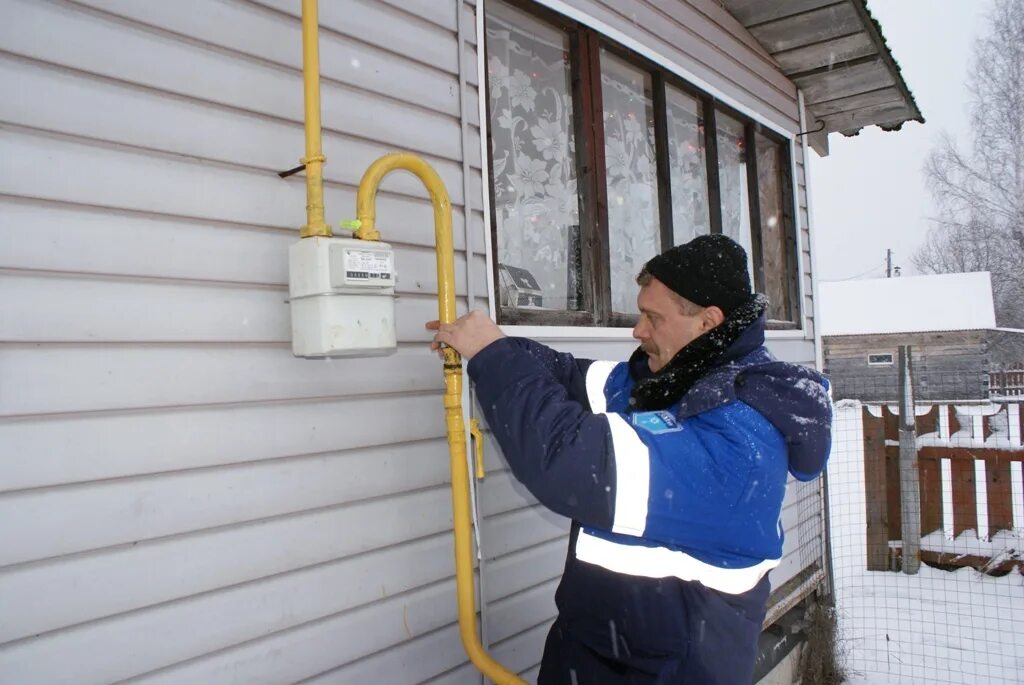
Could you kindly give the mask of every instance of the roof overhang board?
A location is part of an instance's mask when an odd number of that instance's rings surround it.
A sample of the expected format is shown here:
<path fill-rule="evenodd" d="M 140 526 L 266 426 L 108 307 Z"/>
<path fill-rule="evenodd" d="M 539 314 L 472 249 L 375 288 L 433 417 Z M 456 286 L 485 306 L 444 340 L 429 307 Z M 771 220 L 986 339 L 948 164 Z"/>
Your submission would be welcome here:
<path fill-rule="evenodd" d="M 809 130 L 821 129 L 822 135 L 810 138 L 818 153 L 827 153 L 826 134 L 837 131 L 847 135 L 856 135 L 864 126 L 877 125 L 886 130 L 897 130 L 907 121 L 924 121 L 877 24 L 868 11 L 865 0 L 789 0 L 774 2 L 762 0 L 722 0 L 725 7 L 758 41 L 804 94 Z"/>

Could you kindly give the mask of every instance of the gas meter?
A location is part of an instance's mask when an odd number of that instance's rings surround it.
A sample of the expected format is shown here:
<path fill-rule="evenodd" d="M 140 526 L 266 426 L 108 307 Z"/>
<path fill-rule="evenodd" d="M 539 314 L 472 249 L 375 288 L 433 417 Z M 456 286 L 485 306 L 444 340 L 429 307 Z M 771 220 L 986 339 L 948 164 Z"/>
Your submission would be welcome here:
<path fill-rule="evenodd" d="M 293 355 L 301 357 L 381 356 L 396 351 L 394 254 L 390 245 L 382 242 L 345 238 L 307 237 L 292 245 L 289 252 L 289 284 Z"/>

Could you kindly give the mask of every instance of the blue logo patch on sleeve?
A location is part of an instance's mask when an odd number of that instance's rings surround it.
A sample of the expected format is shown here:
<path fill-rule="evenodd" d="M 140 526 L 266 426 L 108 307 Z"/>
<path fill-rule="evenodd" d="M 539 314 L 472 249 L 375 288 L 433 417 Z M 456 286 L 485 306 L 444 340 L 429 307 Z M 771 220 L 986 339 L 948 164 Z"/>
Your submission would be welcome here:
<path fill-rule="evenodd" d="M 657 434 L 680 431 L 684 428 L 670 411 L 652 411 L 650 412 L 640 412 L 632 414 L 632 422 L 635 427 L 643 429 L 653 434 Z"/>

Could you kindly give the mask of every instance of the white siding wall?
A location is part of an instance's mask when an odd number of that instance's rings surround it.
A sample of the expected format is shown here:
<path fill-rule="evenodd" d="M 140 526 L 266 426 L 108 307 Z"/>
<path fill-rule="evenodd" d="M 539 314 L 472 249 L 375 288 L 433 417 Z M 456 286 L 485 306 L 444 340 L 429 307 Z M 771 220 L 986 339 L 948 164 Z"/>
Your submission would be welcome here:
<path fill-rule="evenodd" d="M 137 677 L 147 682 L 418 682 L 462 665 L 464 657 L 457 638 L 440 368 L 425 346 L 422 322 L 436 315 L 432 213 L 424 190 L 406 174 L 388 178 L 379 199 L 380 227 L 398 249 L 400 350 L 391 358 L 325 362 L 298 361 L 289 353 L 286 253 L 305 217 L 304 179 L 276 177 L 303 154 L 301 48 L 297 1 L 0 0 L 0 323 L 0 683 L 97 683 Z M 470 221 L 476 246 L 484 245 L 472 6 L 466 6 L 468 88 L 459 88 L 458 2 L 321 2 L 326 204 L 330 221 L 353 216 L 355 185 L 371 160 L 397 147 L 422 153 L 442 175 L 454 200 L 459 304 L 468 292 L 461 114 L 469 117 Z M 487 289 L 483 249 L 469 258 L 476 293 Z"/>
<path fill-rule="evenodd" d="M 137 677 L 139 682 L 478 682 L 457 640 L 446 454 L 437 360 L 425 349 L 422 322 L 436 313 L 432 213 L 419 182 L 401 173 L 385 180 L 378 201 L 379 227 L 398 249 L 400 351 L 384 359 L 317 362 L 293 359 L 289 342 L 286 253 L 306 215 L 303 177 L 278 178 L 303 152 L 299 4 L 291 0 L 0 0 L 0 274 L 0 682 L 97 683 Z M 334 0 L 319 3 L 327 219 L 352 218 L 356 183 L 376 156 L 400 147 L 424 155 L 445 180 L 453 201 L 459 302 L 487 297 L 472 1 Z M 512 479 L 492 442 L 481 497 L 485 636 L 498 658 L 533 677 L 553 610 L 552 593 L 564 559 L 566 522 L 539 509 Z M 626 2 L 574 0 L 572 4 L 652 46 L 783 127 L 795 130 L 795 92 L 746 33 L 711 0 Z M 777 584 L 810 562 L 818 503 L 808 488 L 792 493 L 784 518 L 792 530 Z M 631 343 L 550 343 L 595 358 L 625 358 Z M 805 337 L 772 343 L 782 358 L 813 362 L 810 326 Z M 460 89 L 458 19 L 466 37 Z M 466 195 L 473 255 L 466 255 Z"/>

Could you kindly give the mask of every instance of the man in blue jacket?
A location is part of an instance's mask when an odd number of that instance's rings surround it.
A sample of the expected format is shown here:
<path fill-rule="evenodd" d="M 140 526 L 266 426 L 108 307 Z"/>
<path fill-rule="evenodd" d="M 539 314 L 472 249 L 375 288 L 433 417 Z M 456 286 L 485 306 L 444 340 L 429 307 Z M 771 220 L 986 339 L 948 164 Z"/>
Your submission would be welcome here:
<path fill-rule="evenodd" d="M 481 408 L 516 478 L 546 507 L 573 520 L 568 557 L 556 598 L 559 614 L 546 641 L 539 681 L 541 685 L 712 683 L 749 685 L 770 588 L 767 574 L 781 560 L 783 536 L 780 515 L 788 474 L 805 481 L 821 472 L 830 448 L 831 411 L 825 378 L 809 368 L 776 361 L 763 345 L 767 299 L 752 293 L 744 249 L 724 235 L 702 236 L 650 259 L 640 274 L 639 319 L 633 333 L 641 345 L 626 363 L 581 360 L 526 339 L 505 337 L 488 316 L 476 311 L 448 325 L 427 324 L 437 331 L 433 345 L 449 344 L 467 358 Z"/>

